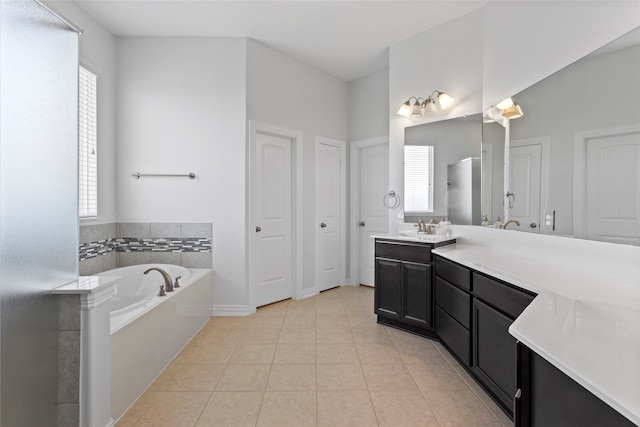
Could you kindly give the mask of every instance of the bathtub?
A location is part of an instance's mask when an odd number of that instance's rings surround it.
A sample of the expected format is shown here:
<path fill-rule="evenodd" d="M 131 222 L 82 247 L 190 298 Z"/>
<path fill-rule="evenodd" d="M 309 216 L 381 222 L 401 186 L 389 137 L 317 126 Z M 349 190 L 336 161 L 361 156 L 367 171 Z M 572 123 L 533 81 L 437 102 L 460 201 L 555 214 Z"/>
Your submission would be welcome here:
<path fill-rule="evenodd" d="M 180 266 L 164 264 L 144 264 L 110 270 L 97 275 L 123 277 L 115 286 L 113 298 L 107 302 L 110 313 L 111 393 L 111 417 L 117 421 L 209 319 L 212 313 L 212 276 L 210 268 L 185 268 Z M 180 276 L 180 287 L 162 297 L 158 296 L 159 287 L 165 283 L 162 275 L 155 270 L 143 275 L 144 270 L 155 266 L 164 270 L 173 278 Z"/>

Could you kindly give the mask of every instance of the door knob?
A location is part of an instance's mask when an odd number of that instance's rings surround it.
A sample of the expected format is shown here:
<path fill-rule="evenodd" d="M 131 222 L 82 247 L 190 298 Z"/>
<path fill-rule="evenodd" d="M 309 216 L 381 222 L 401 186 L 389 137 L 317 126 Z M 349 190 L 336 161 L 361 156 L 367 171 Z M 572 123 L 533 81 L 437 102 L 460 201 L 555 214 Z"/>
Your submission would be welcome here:
<path fill-rule="evenodd" d="M 321 223 L 320 226 L 321 228 L 325 228 L 328 226 L 324 223 Z"/>
<path fill-rule="evenodd" d="M 256 226 L 255 231 L 257 232 L 261 232 L 262 229 L 260 228 L 262 227 Z"/>
<path fill-rule="evenodd" d="M 363 227 L 365 226 L 365 222 L 364 221 L 360 221 L 359 224 L 359 226 Z"/>
<path fill-rule="evenodd" d="M 531 222 L 530 227 L 535 229 L 536 227 L 537 229 L 537 225 L 536 223 L 532 223 Z"/>

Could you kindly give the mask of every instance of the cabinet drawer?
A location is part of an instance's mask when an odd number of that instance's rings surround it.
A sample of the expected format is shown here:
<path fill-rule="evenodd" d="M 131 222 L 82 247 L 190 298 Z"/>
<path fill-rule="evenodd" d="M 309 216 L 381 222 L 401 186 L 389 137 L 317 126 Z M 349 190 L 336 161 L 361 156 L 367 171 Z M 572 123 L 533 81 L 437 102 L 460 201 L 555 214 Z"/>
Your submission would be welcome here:
<path fill-rule="evenodd" d="M 436 293 L 436 304 L 439 306 L 467 329 L 471 329 L 471 295 L 450 284 L 440 277 L 436 277 L 435 285 Z"/>
<path fill-rule="evenodd" d="M 420 263 L 427 263 L 431 262 L 431 247 L 428 245 L 383 241 L 376 241 L 375 246 L 375 257 L 389 258 Z"/>
<path fill-rule="evenodd" d="M 436 270 L 436 274 L 450 283 L 463 289 L 471 292 L 471 270 L 453 262 L 437 256 L 435 260 Z"/>
<path fill-rule="evenodd" d="M 510 285 L 475 272 L 473 272 L 473 292 L 476 297 L 493 306 L 507 315 L 514 319 L 518 316 L 535 297 L 535 295 L 526 291 L 517 289 Z"/>
<path fill-rule="evenodd" d="M 436 315 L 436 332 L 441 339 L 458 357 L 468 368 L 471 364 L 471 336 L 470 331 L 465 328 L 442 309 L 436 305 L 435 311 Z"/>

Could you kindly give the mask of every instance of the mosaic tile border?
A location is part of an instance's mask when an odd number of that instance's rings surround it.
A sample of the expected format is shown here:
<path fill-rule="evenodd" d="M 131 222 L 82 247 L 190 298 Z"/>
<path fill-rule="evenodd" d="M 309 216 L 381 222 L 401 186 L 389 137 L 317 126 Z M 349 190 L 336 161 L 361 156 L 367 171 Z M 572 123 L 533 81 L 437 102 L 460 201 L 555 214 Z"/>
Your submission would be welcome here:
<path fill-rule="evenodd" d="M 106 239 L 100 240 L 93 242 L 80 244 L 79 249 L 79 260 L 82 261 L 104 255 L 116 250 L 116 238 Z"/>
<path fill-rule="evenodd" d="M 101 240 L 80 245 L 79 252 L 79 260 L 82 261 L 104 255 L 114 251 L 121 252 L 177 252 L 181 253 L 188 252 L 211 252 L 212 246 L 211 239 L 207 238 L 114 238 Z"/>

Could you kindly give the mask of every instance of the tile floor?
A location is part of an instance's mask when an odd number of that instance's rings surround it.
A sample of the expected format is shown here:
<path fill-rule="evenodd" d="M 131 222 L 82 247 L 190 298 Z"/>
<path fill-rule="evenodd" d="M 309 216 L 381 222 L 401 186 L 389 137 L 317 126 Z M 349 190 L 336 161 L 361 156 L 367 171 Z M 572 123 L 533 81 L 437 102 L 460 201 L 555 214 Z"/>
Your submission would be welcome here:
<path fill-rule="evenodd" d="M 377 324 L 373 309 L 373 288 L 361 287 L 336 288 L 301 301 L 286 301 L 259 308 L 256 314 L 246 317 L 213 317 L 118 422 L 117 427 L 165 426 L 178 427 L 231 426 L 333 426 L 508 426 L 510 421 L 439 343 Z"/>

